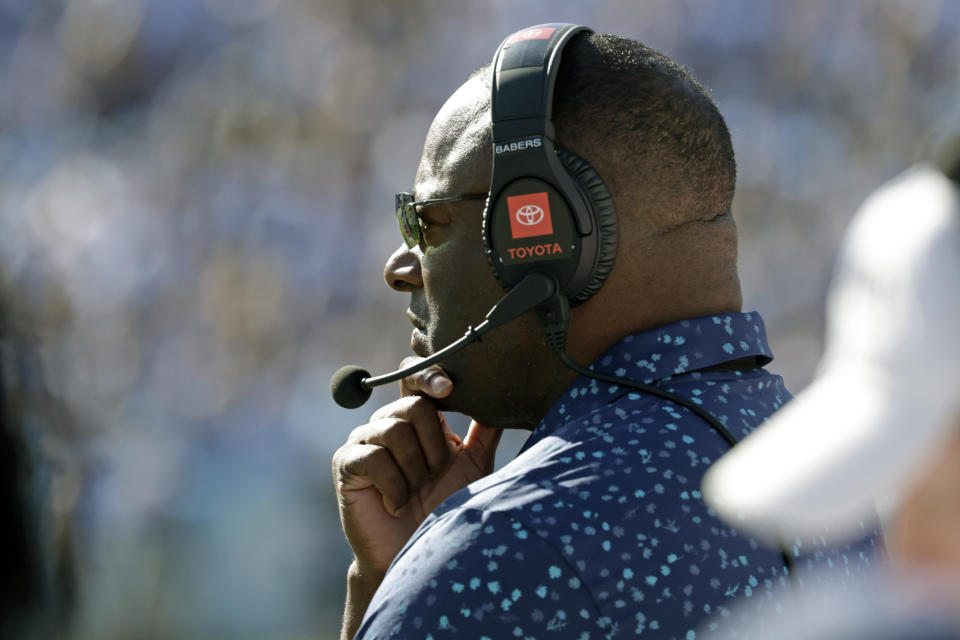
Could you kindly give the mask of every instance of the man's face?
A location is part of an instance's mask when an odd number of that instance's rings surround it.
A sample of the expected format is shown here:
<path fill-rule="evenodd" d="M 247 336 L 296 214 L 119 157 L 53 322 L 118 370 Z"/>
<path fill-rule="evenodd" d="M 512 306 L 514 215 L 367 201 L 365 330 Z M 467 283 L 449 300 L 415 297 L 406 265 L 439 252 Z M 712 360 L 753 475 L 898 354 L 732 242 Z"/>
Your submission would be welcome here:
<path fill-rule="evenodd" d="M 411 292 L 408 314 L 414 326 L 410 347 L 420 356 L 430 355 L 460 338 L 470 326 L 476 326 L 505 292 L 497 282 L 485 257 L 481 231 L 484 200 L 463 200 L 420 208 L 424 229 L 424 246 L 408 249 L 404 244 L 389 259 L 385 269 L 386 280 L 394 289 Z M 536 391 L 537 377 L 553 369 L 556 362 L 544 345 L 531 313 L 485 336 L 482 342 L 471 346 L 441 363 L 454 382 L 454 392 L 441 403 L 445 408 L 462 412 L 491 426 L 532 427 L 542 417 L 539 405 L 535 410 L 528 405 L 537 404 Z M 488 90 L 479 82 L 472 80 L 459 89 L 441 109 L 429 131 L 415 183 L 414 195 L 417 200 L 440 198 L 488 192 L 491 173 L 491 153 L 485 132 L 489 125 L 485 96 Z M 502 424 L 516 420 L 524 424 Z"/>

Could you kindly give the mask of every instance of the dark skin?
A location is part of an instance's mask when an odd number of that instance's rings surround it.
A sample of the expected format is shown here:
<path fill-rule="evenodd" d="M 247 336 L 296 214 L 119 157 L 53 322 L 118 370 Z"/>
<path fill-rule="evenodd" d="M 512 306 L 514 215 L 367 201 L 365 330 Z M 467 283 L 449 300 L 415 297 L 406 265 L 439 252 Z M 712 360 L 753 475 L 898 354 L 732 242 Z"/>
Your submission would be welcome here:
<path fill-rule="evenodd" d="M 357 428 L 332 458 L 342 526 L 356 556 L 348 574 L 347 600 L 341 638 L 352 638 L 375 591 L 393 559 L 426 516 L 451 494 L 491 472 L 502 428 L 533 429 L 576 377 L 546 348 L 531 313 L 485 336 L 483 341 L 401 382 L 401 398 L 377 410 L 368 423 Z M 627 335 L 681 319 L 740 310 L 740 293 L 736 270 L 736 238 L 732 218 L 722 214 L 711 220 L 688 220 L 664 226 L 685 210 L 670 200 L 652 200 L 615 184 L 635 186 L 643 181 L 611 180 L 612 196 L 620 215 L 621 250 L 607 284 L 592 298 L 572 311 L 566 351 L 577 361 L 588 364 Z M 484 257 L 481 234 L 482 201 L 460 201 L 423 210 L 427 238 L 424 249 L 401 246 L 385 263 L 385 280 L 393 289 L 410 294 L 409 318 L 415 326 L 410 345 L 421 358 L 460 338 L 468 325 L 477 325 L 503 294 Z M 488 191 L 490 181 L 489 90 L 477 79 L 464 84 L 440 110 L 428 134 L 414 189 L 417 200 Z M 458 411 L 474 418 L 464 441 L 449 431 L 439 409 Z"/>

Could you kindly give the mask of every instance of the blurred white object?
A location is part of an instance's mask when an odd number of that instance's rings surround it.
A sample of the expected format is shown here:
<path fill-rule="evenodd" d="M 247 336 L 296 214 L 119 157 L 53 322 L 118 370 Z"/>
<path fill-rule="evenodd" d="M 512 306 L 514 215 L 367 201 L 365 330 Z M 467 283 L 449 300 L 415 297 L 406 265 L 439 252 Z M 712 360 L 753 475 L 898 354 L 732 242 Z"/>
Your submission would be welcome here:
<path fill-rule="evenodd" d="M 863 534 L 863 525 L 899 491 L 908 487 L 925 462 L 950 435 L 960 406 L 960 199 L 956 185 L 930 166 L 914 167 L 877 190 L 861 207 L 846 234 L 827 306 L 827 347 L 814 382 L 768 422 L 717 462 L 703 480 L 704 499 L 725 519 L 764 541 L 818 535 L 828 530 L 835 542 Z"/>

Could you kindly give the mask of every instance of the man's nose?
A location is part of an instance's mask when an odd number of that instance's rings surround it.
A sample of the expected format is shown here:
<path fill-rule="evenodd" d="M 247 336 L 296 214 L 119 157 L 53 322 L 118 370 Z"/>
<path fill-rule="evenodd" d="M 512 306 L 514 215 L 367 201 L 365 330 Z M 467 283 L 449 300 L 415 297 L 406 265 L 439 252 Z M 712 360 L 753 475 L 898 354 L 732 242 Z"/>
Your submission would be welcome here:
<path fill-rule="evenodd" d="M 385 264 L 384 275 L 387 284 L 396 291 L 408 292 L 415 288 L 423 287 L 419 257 L 405 245 L 401 245 L 390 257 Z"/>

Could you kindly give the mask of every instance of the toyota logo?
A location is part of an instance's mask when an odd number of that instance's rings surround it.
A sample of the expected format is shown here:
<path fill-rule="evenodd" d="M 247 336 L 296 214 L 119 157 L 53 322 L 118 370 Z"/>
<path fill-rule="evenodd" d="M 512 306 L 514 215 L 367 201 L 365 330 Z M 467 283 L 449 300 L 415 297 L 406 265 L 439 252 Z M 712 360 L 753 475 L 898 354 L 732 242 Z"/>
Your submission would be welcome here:
<path fill-rule="evenodd" d="M 535 38 L 543 33 L 541 29 L 530 29 L 525 31 L 520 35 L 521 39 L 530 39 Z"/>
<path fill-rule="evenodd" d="M 517 209 L 515 216 L 518 223 L 527 226 L 532 226 L 536 225 L 542 221 L 545 214 L 543 209 L 539 206 L 530 204 L 532 205 L 525 205 Z"/>

